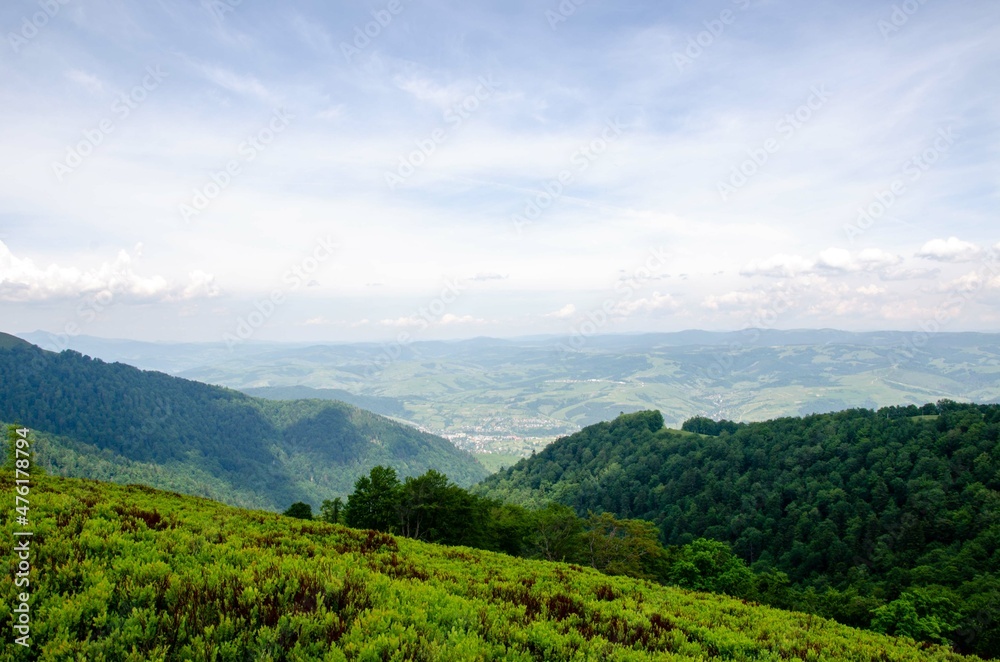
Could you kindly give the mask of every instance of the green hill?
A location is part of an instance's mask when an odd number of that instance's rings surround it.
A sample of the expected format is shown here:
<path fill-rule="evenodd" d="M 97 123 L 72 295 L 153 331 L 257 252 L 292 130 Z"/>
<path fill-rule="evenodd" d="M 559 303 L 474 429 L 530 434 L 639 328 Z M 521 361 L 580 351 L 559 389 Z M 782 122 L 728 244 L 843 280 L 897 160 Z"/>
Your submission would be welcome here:
<path fill-rule="evenodd" d="M 671 589 L 565 564 L 525 560 L 464 548 L 450 548 L 262 512 L 245 511 L 201 499 L 139 487 L 46 476 L 31 487 L 30 588 L 15 588 L 12 571 L 0 575 L 0 620 L 9 624 L 19 591 L 30 591 L 30 648 L 18 647 L 9 631 L 2 644 L 3 660 L 68 659 L 138 662 L 176 660 L 699 660 L 969 660 L 942 648 L 855 630 L 821 618 L 763 607 L 735 599 Z M 8 495 L 15 493 L 10 470 L 0 475 L 0 490 Z M 11 541 L 16 524 L 5 518 L 2 536 Z"/>
<path fill-rule="evenodd" d="M 238 392 L 115 363 L 111 365 L 68 350 L 58 354 L 27 345 L 0 350 L 0 420 L 20 423 L 38 431 L 45 452 L 39 455 L 52 473 L 127 482 L 138 482 L 218 499 L 238 505 L 280 509 L 297 500 L 318 506 L 322 500 L 349 494 L 357 477 L 379 464 L 393 467 L 403 476 L 418 475 L 431 468 L 444 472 L 461 485 L 469 485 L 488 474 L 469 453 L 456 449 L 451 442 L 343 403 L 319 400 L 277 402 L 253 398 Z"/>
<path fill-rule="evenodd" d="M 773 602 L 825 615 L 853 625 L 916 633 L 930 640 L 950 640 L 965 649 L 1000 657 L 1000 405 L 966 405 L 943 401 L 935 405 L 849 411 L 741 425 L 717 424 L 717 436 L 662 428 L 660 412 L 642 412 L 590 427 L 554 443 L 539 454 L 487 479 L 477 490 L 488 497 L 537 506 L 554 499 L 583 515 L 590 510 L 656 522 L 667 545 L 682 545 L 701 537 L 725 542 L 759 574 L 767 574 L 786 589 Z M 701 418 L 684 427 L 711 431 Z"/>
<path fill-rule="evenodd" d="M 32 346 L 28 342 L 17 337 L 6 333 L 0 332 L 0 349 L 9 349 L 19 347 L 23 348 Z"/>

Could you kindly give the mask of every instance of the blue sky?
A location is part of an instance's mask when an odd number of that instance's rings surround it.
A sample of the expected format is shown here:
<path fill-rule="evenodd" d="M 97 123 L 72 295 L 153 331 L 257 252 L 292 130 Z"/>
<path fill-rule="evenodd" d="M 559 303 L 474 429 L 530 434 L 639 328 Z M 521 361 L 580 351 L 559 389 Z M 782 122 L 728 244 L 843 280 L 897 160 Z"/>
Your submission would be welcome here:
<path fill-rule="evenodd" d="M 156 340 L 377 340 L 745 328 L 792 328 L 997 330 L 1000 322 L 1000 265 L 997 261 L 1000 166 L 1000 5 L 993 1 L 809 2 L 742 0 L 691 4 L 589 0 L 466 3 L 408 0 L 344 3 L 238 0 L 126 2 L 16 0 L 0 7 L 0 96 L 0 306 L 4 329 Z"/>

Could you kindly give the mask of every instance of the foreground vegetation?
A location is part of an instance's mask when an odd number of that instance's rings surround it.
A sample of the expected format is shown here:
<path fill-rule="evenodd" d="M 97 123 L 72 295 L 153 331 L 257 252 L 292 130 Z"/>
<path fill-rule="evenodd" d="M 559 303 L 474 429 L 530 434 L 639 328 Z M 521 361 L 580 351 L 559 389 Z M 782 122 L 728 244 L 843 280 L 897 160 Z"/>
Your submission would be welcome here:
<path fill-rule="evenodd" d="M 755 572 L 756 580 L 727 587 L 727 593 L 835 618 L 843 623 L 952 644 L 962 650 L 997 658 L 1000 652 L 1000 405 L 968 405 L 945 401 L 932 405 L 859 410 L 739 425 L 695 419 L 685 424 L 686 431 L 664 429 L 659 412 L 641 412 L 587 428 L 484 482 L 480 489 L 485 497 L 539 507 L 554 499 L 581 514 L 603 512 L 655 522 L 665 545 L 688 545 L 700 537 L 725 542 Z"/>
<path fill-rule="evenodd" d="M 32 635 L 30 649 L 13 645 L 5 634 L 3 659 L 151 661 L 162 660 L 604 660 L 699 659 L 764 660 L 966 660 L 945 649 L 855 630 L 820 618 L 766 608 L 730 598 L 686 592 L 626 578 L 606 576 L 580 566 L 526 560 L 465 548 L 449 548 L 323 523 L 237 509 L 202 499 L 152 489 L 46 476 L 32 486 L 33 550 L 31 580 Z M 15 593 L 11 556 L 0 582 L 0 619 L 9 624 Z M 13 494 L 12 472 L 4 470 L 0 483 L 3 494 Z M 2 535 L 10 541 L 14 526 L 7 520 Z"/>

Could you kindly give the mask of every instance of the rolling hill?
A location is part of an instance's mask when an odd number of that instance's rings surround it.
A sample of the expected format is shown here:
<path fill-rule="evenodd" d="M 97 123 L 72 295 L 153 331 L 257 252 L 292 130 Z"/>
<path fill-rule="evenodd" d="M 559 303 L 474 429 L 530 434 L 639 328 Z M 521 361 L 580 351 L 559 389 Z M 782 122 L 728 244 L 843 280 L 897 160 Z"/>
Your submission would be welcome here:
<path fill-rule="evenodd" d="M 445 547 L 322 523 L 233 508 L 202 499 L 140 487 L 47 476 L 34 481 L 31 490 L 30 588 L 16 588 L 12 572 L 0 576 L 0 619 L 10 623 L 19 591 L 30 591 L 30 649 L 14 644 L 9 634 L 3 645 L 4 660 L 77 659 L 135 662 L 186 660 L 427 660 L 742 660 L 972 661 L 943 648 L 861 631 L 820 618 L 768 608 L 731 598 L 664 587 L 567 564 L 524 560 L 467 548 Z M 14 493 L 11 471 L 0 473 L 0 491 Z M 7 541 L 19 527 L 8 517 L 1 528 Z"/>
<path fill-rule="evenodd" d="M 58 354 L 23 344 L 0 350 L 0 420 L 19 423 L 39 431 L 42 461 L 55 473 L 126 482 L 135 481 L 215 498 L 234 504 L 280 509 L 297 500 L 317 505 L 324 499 L 349 494 L 356 478 L 378 464 L 392 466 L 402 475 L 418 475 L 430 468 L 445 472 L 459 484 L 468 485 L 486 476 L 486 471 L 471 455 L 454 447 L 450 442 L 343 403 L 322 400 L 274 401 L 253 398 L 241 393 L 116 363 L 111 365 L 68 350 Z"/>
<path fill-rule="evenodd" d="M 757 572 L 791 584 L 783 603 L 866 628 L 881 617 L 903 620 L 906 612 L 923 621 L 927 638 L 943 637 L 979 654 L 1000 655 L 1000 405 L 966 405 L 944 400 L 934 405 L 855 410 L 741 425 L 715 424 L 694 418 L 679 431 L 664 428 L 660 412 L 641 412 L 596 425 L 559 440 L 535 456 L 487 479 L 476 489 L 483 496 L 537 507 L 553 499 L 583 514 L 591 511 L 655 521 L 667 545 L 681 545 L 702 537 L 725 542 Z"/>
<path fill-rule="evenodd" d="M 875 408 L 948 399 L 989 403 L 1000 401 L 1000 335 L 979 333 L 847 332 L 832 330 L 787 330 L 746 329 L 734 332 L 691 331 L 637 335 L 600 335 L 581 339 L 553 337 L 414 342 L 398 348 L 372 343 L 309 345 L 250 342 L 227 351 L 224 345 L 170 345 L 78 337 L 67 340 L 77 350 L 109 360 L 120 360 L 143 368 L 166 369 L 172 374 L 260 394 L 252 389 L 309 388 L 321 391 L 335 389 L 378 400 L 370 406 L 351 403 L 408 421 L 472 451 L 526 456 L 561 436 L 625 413 L 657 408 L 671 427 L 697 415 L 749 422 L 835 411 L 856 407 Z M 39 333 L 25 336 L 41 344 L 48 335 Z"/>
<path fill-rule="evenodd" d="M 15 336 L 0 332 L 0 349 L 8 349 L 20 347 L 22 348 L 30 346 L 30 343 Z"/>

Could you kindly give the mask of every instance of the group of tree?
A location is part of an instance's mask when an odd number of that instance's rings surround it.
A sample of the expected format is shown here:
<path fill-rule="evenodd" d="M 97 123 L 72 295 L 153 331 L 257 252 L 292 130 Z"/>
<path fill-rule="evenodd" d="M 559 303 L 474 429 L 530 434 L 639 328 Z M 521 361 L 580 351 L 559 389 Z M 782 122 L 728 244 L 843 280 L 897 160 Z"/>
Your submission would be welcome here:
<path fill-rule="evenodd" d="M 753 572 L 752 582 L 731 582 L 726 592 L 836 619 L 844 623 L 937 642 L 949 642 L 960 650 L 1000 657 L 1000 406 L 940 402 L 936 404 L 855 410 L 745 424 L 693 419 L 681 431 L 664 429 L 659 412 L 642 412 L 585 428 L 487 480 L 475 490 L 480 496 L 537 508 L 552 500 L 569 507 L 582 517 L 593 511 L 655 523 L 664 546 L 682 547 L 702 538 L 723 543 Z"/>
<path fill-rule="evenodd" d="M 628 576 L 691 589 L 757 599 L 782 591 L 788 582 L 770 575 L 760 579 L 724 543 L 699 538 L 688 544 L 665 547 L 659 542 L 659 532 L 653 522 L 637 519 L 621 519 L 608 512 L 577 515 L 572 508 L 554 502 L 535 510 L 486 498 L 451 483 L 445 475 L 434 470 L 400 481 L 393 468 L 378 466 L 356 481 L 355 489 L 344 504 L 340 499 L 324 501 L 316 519 L 360 529 L 368 529 L 444 545 L 458 545 L 506 553 L 525 558 L 564 562 L 592 567 L 606 574 Z M 310 504 L 296 501 L 283 514 L 302 519 L 315 519 Z"/>

